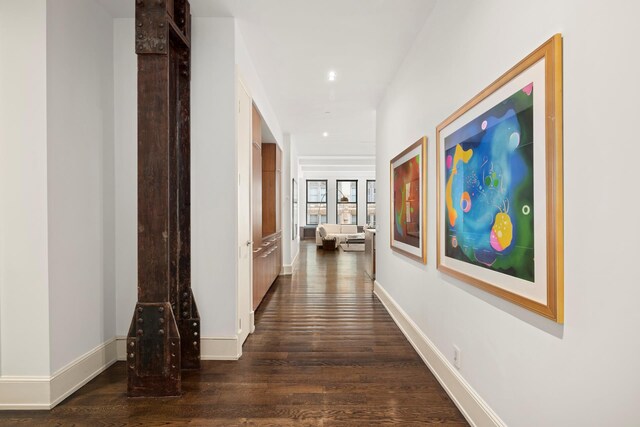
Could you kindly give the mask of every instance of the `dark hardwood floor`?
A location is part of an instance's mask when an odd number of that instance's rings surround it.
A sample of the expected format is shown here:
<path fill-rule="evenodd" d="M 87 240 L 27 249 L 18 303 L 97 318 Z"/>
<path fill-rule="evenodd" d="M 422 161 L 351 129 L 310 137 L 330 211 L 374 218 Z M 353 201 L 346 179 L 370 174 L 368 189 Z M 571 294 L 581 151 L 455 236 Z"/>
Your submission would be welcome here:
<path fill-rule="evenodd" d="M 242 358 L 238 361 L 204 361 L 199 372 L 183 372 L 183 397 L 168 399 L 127 399 L 126 394 L 126 370 L 123 362 L 117 363 L 51 411 L 0 411 L 0 425 L 66 426 L 70 425 L 103 426 L 121 425 L 314 426 L 363 426 L 386 425 L 413 426 L 435 424 L 466 426 L 466 421 L 372 293 L 372 283 L 365 274 L 363 253 L 316 250 L 312 241 L 303 242 L 297 269 L 293 276 L 279 278 L 265 298 L 256 315 L 256 331 L 246 341 Z M 206 306 L 201 306 L 201 315 L 206 316 Z"/>

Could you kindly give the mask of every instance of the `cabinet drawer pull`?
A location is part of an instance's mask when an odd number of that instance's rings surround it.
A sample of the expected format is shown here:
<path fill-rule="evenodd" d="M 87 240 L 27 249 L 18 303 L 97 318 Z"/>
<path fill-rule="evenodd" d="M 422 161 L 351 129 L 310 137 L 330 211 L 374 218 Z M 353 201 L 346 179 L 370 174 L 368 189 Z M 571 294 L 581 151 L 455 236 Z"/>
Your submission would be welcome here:
<path fill-rule="evenodd" d="M 253 250 L 253 253 L 257 253 L 261 251 L 263 249 L 262 247 L 258 247 L 258 248 Z"/>

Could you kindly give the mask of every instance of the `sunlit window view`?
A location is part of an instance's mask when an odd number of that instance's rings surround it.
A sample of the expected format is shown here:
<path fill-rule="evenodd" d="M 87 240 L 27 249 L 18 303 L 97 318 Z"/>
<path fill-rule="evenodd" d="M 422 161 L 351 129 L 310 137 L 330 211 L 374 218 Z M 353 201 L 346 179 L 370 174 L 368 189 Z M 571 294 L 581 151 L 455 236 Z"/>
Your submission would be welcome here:
<path fill-rule="evenodd" d="M 307 205 L 306 224 L 311 225 L 321 224 L 327 222 L 327 180 L 307 180 Z"/>
<path fill-rule="evenodd" d="M 372 227 L 375 227 L 376 221 L 376 206 L 375 202 L 376 188 L 376 180 L 367 180 L 367 186 L 366 188 L 367 192 L 367 196 L 366 203 L 367 211 L 366 224 Z"/>
<path fill-rule="evenodd" d="M 336 212 L 337 222 L 340 224 L 357 224 L 357 180 L 338 180 L 336 183 Z"/>

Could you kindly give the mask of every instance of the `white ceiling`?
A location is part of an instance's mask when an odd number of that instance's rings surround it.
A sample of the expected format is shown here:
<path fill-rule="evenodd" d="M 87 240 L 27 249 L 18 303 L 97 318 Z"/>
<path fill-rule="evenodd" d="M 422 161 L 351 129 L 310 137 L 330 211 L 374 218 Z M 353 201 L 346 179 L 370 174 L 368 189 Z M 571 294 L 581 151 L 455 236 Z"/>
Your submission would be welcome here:
<path fill-rule="evenodd" d="M 311 156 L 303 156 L 299 157 L 299 172 L 303 175 L 310 173 L 340 173 L 345 172 L 347 176 L 359 173 L 371 172 L 375 172 L 375 156 L 329 156 L 313 155 Z"/>
<path fill-rule="evenodd" d="M 318 153 L 333 155 L 375 155 L 375 110 L 384 92 L 435 4 L 435 0 L 191 0 L 193 16 L 234 16 L 238 21 L 239 27 L 268 97 L 280 122 L 283 131 L 291 134 L 301 155 L 314 155 Z M 134 13 L 134 0 L 99 0 L 117 17 L 132 17 Z M 336 82 L 329 82 L 327 76 L 331 69 L 337 73 Z M 329 137 L 322 137 L 323 132 L 329 132 Z"/>

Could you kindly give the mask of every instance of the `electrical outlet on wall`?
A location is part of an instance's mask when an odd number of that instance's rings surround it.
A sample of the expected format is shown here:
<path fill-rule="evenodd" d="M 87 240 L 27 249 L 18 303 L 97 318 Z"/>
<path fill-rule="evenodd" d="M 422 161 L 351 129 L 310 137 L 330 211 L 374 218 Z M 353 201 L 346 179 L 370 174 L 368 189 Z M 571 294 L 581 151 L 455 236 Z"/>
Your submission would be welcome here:
<path fill-rule="evenodd" d="M 453 356 L 453 363 L 455 367 L 455 368 L 460 369 L 461 367 L 461 351 L 458 347 L 454 345 L 453 347 L 454 351 Z"/>

